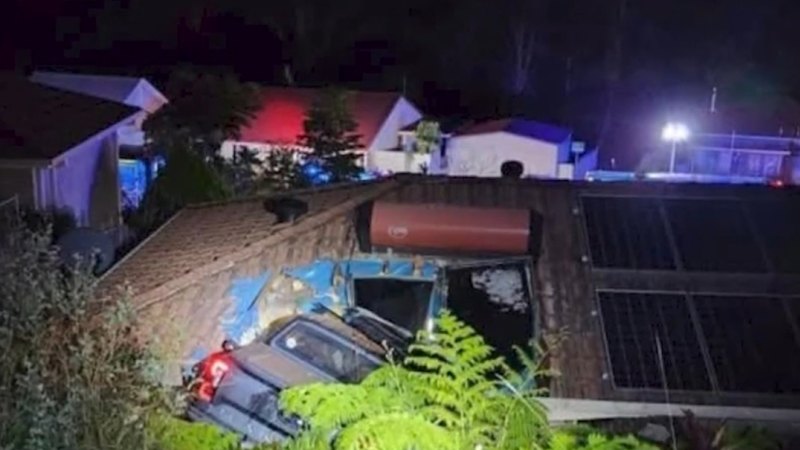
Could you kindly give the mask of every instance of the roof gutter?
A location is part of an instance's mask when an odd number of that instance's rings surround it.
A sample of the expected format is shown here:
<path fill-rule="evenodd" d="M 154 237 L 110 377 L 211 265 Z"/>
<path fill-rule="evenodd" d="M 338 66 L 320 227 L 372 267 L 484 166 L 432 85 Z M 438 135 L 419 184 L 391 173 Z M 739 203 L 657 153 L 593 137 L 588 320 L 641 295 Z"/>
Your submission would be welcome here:
<path fill-rule="evenodd" d="M 683 417 L 686 411 L 691 411 L 697 418 L 759 422 L 792 423 L 800 423 L 800 409 L 796 409 L 752 407 L 739 407 L 712 405 L 649 403 L 593 400 L 558 398 L 540 398 L 541 403 L 548 408 L 550 422 L 564 422 L 628 418 L 667 417 Z"/>

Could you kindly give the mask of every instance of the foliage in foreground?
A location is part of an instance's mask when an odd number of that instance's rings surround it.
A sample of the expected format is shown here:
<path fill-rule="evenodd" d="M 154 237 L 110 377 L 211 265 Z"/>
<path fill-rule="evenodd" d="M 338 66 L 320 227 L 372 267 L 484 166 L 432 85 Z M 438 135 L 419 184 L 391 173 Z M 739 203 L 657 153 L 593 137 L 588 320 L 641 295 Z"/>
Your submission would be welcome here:
<path fill-rule="evenodd" d="M 550 441 L 549 450 L 657 450 L 657 447 L 643 442 L 632 436 L 608 436 L 595 431 L 591 431 L 587 433 L 578 433 L 568 430 L 559 430 L 554 433 Z"/>
<path fill-rule="evenodd" d="M 200 156 L 186 148 L 175 148 L 169 153 L 166 165 L 161 171 L 151 187 L 146 193 L 139 208 L 128 216 L 128 224 L 141 233 L 147 233 L 163 223 L 177 211 L 188 204 L 225 199 L 230 195 L 230 190 L 217 170 Z"/>
<path fill-rule="evenodd" d="M 764 429 L 753 427 L 730 427 L 724 423 L 717 427 L 701 424 L 691 411 L 686 411 L 680 423 L 684 436 L 685 443 L 681 448 L 689 450 L 781 450 L 781 443 Z"/>
<path fill-rule="evenodd" d="M 133 316 L 124 297 L 101 303 L 93 295 L 94 279 L 89 272 L 81 269 L 67 270 L 62 268 L 48 235 L 17 231 L 0 243 L 0 346 L 3 352 L 3 362 L 0 366 L 0 448 L 28 449 L 140 449 L 148 446 L 146 426 L 148 418 L 161 402 L 161 396 L 153 381 L 157 374 L 154 357 L 133 333 Z"/>
<path fill-rule="evenodd" d="M 147 426 L 157 443 L 158 450 L 239 450 L 239 439 L 235 434 L 223 432 L 219 427 L 209 424 L 188 422 L 165 413 L 159 413 L 152 416 Z"/>
<path fill-rule="evenodd" d="M 545 409 L 535 398 L 543 392 L 531 386 L 530 379 L 538 374 L 514 374 L 474 330 L 446 311 L 437 322 L 437 330 L 430 334 L 421 334 L 410 349 L 410 355 L 400 364 L 391 363 L 373 373 L 358 385 L 320 384 L 291 388 L 282 395 L 281 402 L 286 410 L 303 418 L 309 427 L 298 439 L 288 444 L 289 450 L 320 450 L 332 448 L 336 450 L 472 450 L 477 448 L 499 450 L 553 449 L 557 450 L 590 449 L 652 449 L 633 438 L 607 438 L 599 434 L 582 439 L 565 431 L 551 432 Z M 542 373 L 539 365 L 530 357 L 522 359 L 531 371 Z"/>

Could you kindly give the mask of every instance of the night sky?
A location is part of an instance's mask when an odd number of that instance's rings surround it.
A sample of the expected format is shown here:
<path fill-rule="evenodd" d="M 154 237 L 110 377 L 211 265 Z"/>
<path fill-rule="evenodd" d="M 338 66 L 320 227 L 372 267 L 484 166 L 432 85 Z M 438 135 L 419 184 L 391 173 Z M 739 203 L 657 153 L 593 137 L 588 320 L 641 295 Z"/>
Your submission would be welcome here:
<path fill-rule="evenodd" d="M 618 163 L 634 167 L 665 119 L 707 106 L 712 86 L 718 86 L 720 103 L 752 111 L 774 110 L 775 103 L 794 105 L 793 99 L 800 97 L 800 1 L 784 0 L 396 0 L 392 3 L 361 0 L 297 0 L 293 1 L 249 0 L 120 0 L 106 1 L 54 0 L 6 0 L 12 11 L 4 15 L 0 35 L 0 63 L 3 69 L 27 71 L 38 67 L 148 76 L 159 83 L 178 65 L 193 65 L 202 70 L 235 71 L 241 78 L 266 84 L 341 85 L 366 89 L 403 90 L 425 111 L 440 118 L 473 118 L 519 115 L 567 124 L 589 141 L 602 144 L 604 165 L 614 156 Z"/>

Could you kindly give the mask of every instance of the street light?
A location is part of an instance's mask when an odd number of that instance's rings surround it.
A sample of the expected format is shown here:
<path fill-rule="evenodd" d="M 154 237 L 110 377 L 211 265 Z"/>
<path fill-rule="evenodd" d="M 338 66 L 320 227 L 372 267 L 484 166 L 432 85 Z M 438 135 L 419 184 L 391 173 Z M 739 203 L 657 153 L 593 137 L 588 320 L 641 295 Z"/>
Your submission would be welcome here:
<path fill-rule="evenodd" d="M 688 127 L 681 123 L 675 123 L 671 122 L 666 124 L 662 131 L 662 139 L 671 143 L 671 154 L 669 170 L 670 173 L 674 173 L 675 165 L 677 143 L 687 141 L 690 134 Z"/>

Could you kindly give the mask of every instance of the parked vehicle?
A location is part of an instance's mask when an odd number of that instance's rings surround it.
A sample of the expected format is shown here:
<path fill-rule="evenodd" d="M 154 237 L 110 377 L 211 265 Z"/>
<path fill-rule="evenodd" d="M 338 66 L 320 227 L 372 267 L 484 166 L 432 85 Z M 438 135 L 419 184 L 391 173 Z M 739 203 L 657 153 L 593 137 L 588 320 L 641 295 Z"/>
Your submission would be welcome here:
<path fill-rule="evenodd" d="M 246 442 L 270 442 L 284 439 L 297 433 L 302 424 L 299 419 L 282 413 L 278 405 L 279 394 L 284 388 L 315 382 L 358 382 L 383 363 L 389 349 L 402 353 L 412 337 L 410 333 L 363 309 L 353 308 L 340 317 L 329 310 L 321 309 L 311 314 L 291 316 L 274 322 L 263 336 L 249 344 L 238 348 L 226 342 L 222 350 L 211 355 L 196 365 L 184 382 L 190 394 L 187 416 L 191 420 L 213 423 L 241 435 Z"/>

